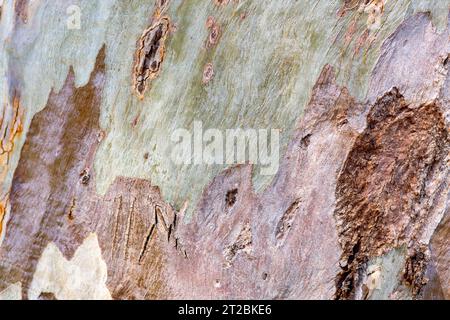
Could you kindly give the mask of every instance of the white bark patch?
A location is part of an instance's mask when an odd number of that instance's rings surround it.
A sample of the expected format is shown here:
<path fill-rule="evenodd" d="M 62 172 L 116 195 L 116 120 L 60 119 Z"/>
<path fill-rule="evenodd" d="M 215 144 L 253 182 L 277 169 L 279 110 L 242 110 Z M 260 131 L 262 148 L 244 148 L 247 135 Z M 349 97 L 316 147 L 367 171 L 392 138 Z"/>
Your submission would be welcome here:
<path fill-rule="evenodd" d="M 76 251 L 73 258 L 68 261 L 56 246 L 55 244 L 51 243 L 45 249 L 38 263 L 29 291 L 29 298 L 32 300 L 37 299 L 41 293 L 53 293 L 58 300 L 87 299 L 98 300 L 112 299 L 110 293 L 106 286 L 107 274 L 107 267 L 102 257 L 96 234 L 90 234 Z"/>
<path fill-rule="evenodd" d="M 4 290 L 0 292 L 0 300 L 22 300 L 22 286 L 20 282 L 19 282 L 12 284 L 9 286 Z"/>

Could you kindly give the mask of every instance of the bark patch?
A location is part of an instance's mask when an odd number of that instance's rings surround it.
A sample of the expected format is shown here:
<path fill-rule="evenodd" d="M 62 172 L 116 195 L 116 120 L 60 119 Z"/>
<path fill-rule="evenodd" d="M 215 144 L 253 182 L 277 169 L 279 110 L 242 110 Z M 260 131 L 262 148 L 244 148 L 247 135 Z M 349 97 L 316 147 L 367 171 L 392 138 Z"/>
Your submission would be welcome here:
<path fill-rule="evenodd" d="M 336 299 L 354 298 L 355 288 L 359 283 L 359 275 L 363 270 L 368 259 L 385 253 L 391 248 L 406 244 L 411 248 L 418 240 L 431 211 L 433 193 L 430 186 L 445 166 L 445 158 L 448 154 L 449 142 L 443 116 L 436 102 L 415 107 L 408 105 L 396 88 L 377 101 L 369 113 L 367 120 L 367 128 L 357 139 L 345 162 L 337 183 L 336 192 L 337 203 L 335 213 L 337 221 L 340 243 L 343 249 L 341 264 L 342 271 L 336 280 Z M 416 270 L 415 264 L 411 262 L 411 266 Z"/>

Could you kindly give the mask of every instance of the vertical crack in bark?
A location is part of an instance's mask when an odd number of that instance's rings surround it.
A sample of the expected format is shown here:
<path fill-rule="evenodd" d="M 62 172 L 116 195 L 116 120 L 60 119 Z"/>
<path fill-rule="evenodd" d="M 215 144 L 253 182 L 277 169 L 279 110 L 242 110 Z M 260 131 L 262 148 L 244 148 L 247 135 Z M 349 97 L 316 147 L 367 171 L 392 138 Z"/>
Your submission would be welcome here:
<path fill-rule="evenodd" d="M 149 232 L 146 237 L 144 242 L 143 247 L 140 254 L 138 262 L 139 262 L 140 265 L 144 256 L 147 251 L 148 245 L 150 241 L 152 236 L 155 229 L 155 224 L 153 224 L 150 228 Z"/>

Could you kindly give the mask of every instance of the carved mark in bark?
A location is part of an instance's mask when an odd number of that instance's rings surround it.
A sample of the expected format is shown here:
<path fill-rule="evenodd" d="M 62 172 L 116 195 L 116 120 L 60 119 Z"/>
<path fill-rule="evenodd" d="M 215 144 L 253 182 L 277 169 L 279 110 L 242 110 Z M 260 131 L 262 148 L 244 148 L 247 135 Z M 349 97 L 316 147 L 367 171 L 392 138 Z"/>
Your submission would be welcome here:
<path fill-rule="evenodd" d="M 167 240 L 168 243 L 173 242 L 173 246 L 175 249 L 183 254 L 186 259 L 187 257 L 187 253 L 181 245 L 179 239 L 175 237 L 176 221 L 177 215 L 174 213 L 172 222 L 166 222 L 167 216 L 163 213 L 163 209 L 160 205 L 155 205 L 154 210 L 154 224 L 152 224 L 143 242 L 142 248 L 139 255 L 138 263 L 140 264 L 144 258 L 148 250 L 151 241 L 156 231 L 160 230 Z"/>
<path fill-rule="evenodd" d="M 155 224 L 153 224 L 150 228 L 149 232 L 146 237 L 144 242 L 143 247 L 140 254 L 138 262 L 141 263 L 145 253 L 146 253 L 148 246 L 148 245 L 150 241 L 152 236 L 155 229 Z"/>
<path fill-rule="evenodd" d="M 335 211 L 338 227 L 340 243 L 343 249 L 341 265 L 342 269 L 336 280 L 336 299 L 354 298 L 354 288 L 359 285 L 359 273 L 365 268 L 365 264 L 370 257 L 381 255 L 390 249 L 405 244 L 410 245 L 416 243 L 430 214 L 434 197 L 441 192 L 441 186 L 435 186 L 430 182 L 446 171 L 445 159 L 449 153 L 449 141 L 444 119 L 437 104 L 433 103 L 416 107 L 408 106 L 396 88 L 378 100 L 368 115 L 366 129 L 357 139 L 344 165 L 338 180 L 336 191 L 337 206 Z"/>
<path fill-rule="evenodd" d="M 100 245 L 108 267 L 108 280 L 107 284 L 113 298 L 130 299 L 146 299 L 165 298 L 168 294 L 166 264 L 168 259 L 176 259 L 185 257 L 185 251 L 177 236 L 176 223 L 176 213 L 171 206 L 163 202 L 159 189 L 146 180 L 140 179 L 130 179 L 120 177 L 113 184 L 105 196 L 94 209 L 88 209 L 87 212 L 94 210 L 97 218 L 93 228 L 98 233 Z M 111 218 L 107 215 L 111 213 Z"/>

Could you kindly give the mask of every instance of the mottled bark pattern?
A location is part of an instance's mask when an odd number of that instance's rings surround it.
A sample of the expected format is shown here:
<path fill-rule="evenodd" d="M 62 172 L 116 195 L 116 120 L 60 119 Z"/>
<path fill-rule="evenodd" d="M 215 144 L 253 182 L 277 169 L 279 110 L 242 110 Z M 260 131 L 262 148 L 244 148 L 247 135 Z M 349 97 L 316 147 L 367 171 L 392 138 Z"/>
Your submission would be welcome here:
<path fill-rule="evenodd" d="M 2 6 L 0 35 L 6 49 L 0 48 L 0 89 L 4 89 L 4 103 L 1 107 L 0 131 L 0 299 L 63 299 L 67 298 L 140 299 L 450 299 L 450 227 L 449 194 L 450 130 L 449 23 L 437 30 L 429 13 L 415 13 L 425 3 L 418 1 L 350 0 L 331 2 L 219 1 L 145 0 L 127 3 L 82 1 L 84 27 L 75 31 L 48 29 L 49 50 L 38 51 L 42 39 L 38 25 L 40 14 L 57 24 L 46 12 L 64 12 L 64 6 L 23 0 Z M 265 127 L 281 123 L 288 134 L 282 146 L 279 171 L 261 187 L 254 166 L 243 162 L 219 170 L 203 167 L 171 166 L 169 157 L 163 157 L 169 131 L 192 123 L 198 116 L 211 127 L 224 125 Z M 299 6 L 311 10 L 302 19 L 304 30 L 284 19 Z M 327 31 L 313 17 L 315 8 L 326 8 L 333 26 Z M 109 19 L 118 23 L 125 34 L 111 40 Z M 52 72 L 36 80 L 40 63 Z M 136 17 L 136 21 L 122 20 L 122 14 Z M 273 17 L 281 24 L 267 27 Z M 86 54 L 86 61 L 79 62 L 80 51 Z M 164 142 L 149 139 L 161 134 Z M 194 13 L 203 19 L 190 22 Z M 257 28 L 260 34 L 242 33 Z"/>

